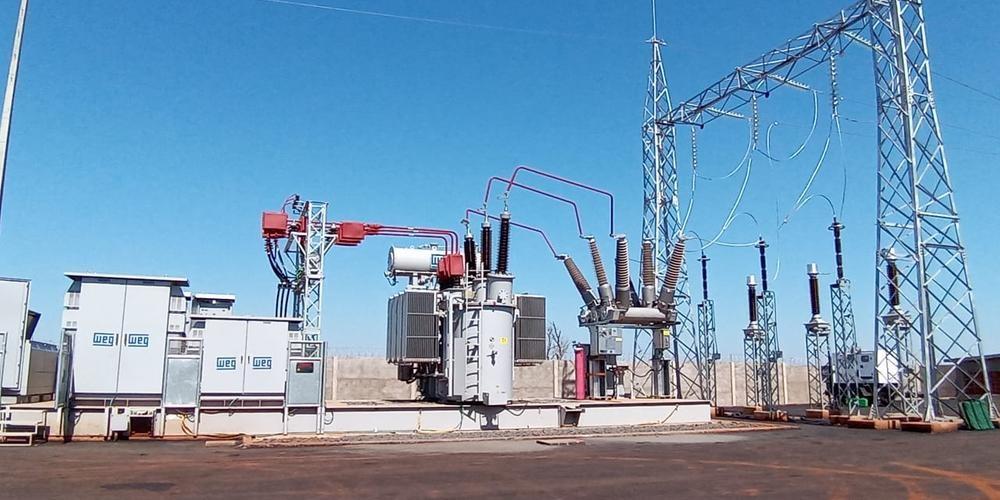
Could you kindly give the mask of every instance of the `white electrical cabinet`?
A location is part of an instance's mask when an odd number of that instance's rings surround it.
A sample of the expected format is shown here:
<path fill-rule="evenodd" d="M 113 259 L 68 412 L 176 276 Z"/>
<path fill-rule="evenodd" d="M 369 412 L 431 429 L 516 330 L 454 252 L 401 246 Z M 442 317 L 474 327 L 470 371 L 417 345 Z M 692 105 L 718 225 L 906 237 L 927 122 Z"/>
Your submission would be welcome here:
<path fill-rule="evenodd" d="M 187 286 L 187 280 L 183 278 L 75 273 L 66 273 L 74 282 L 67 294 L 64 328 L 73 335 L 73 390 L 78 394 L 159 396 L 162 392 L 165 353 L 171 297 L 178 294 L 180 287 Z"/>
<path fill-rule="evenodd" d="M 7 278 L 0 278 L 0 386 L 4 389 L 19 389 L 24 355 L 25 337 L 27 329 L 29 289 L 30 285 L 27 280 Z"/>
<path fill-rule="evenodd" d="M 272 318 L 225 316 L 191 316 L 193 327 L 202 331 L 203 351 L 201 390 L 202 395 L 254 395 L 283 394 L 285 390 L 288 354 L 288 344 L 292 333 L 299 330 L 301 320 L 293 318 Z"/>

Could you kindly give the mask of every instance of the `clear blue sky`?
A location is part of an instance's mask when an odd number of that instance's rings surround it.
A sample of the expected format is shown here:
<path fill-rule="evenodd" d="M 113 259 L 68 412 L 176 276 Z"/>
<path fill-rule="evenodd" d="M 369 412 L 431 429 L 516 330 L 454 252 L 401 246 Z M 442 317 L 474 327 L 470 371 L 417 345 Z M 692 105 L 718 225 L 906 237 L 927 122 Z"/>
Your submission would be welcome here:
<path fill-rule="evenodd" d="M 261 0 L 173 1 L 96 0 L 87 2 L 33 0 L 24 45 L 0 235 L 0 274 L 33 279 L 32 307 L 43 312 L 38 338 L 56 340 L 67 270 L 185 275 L 195 291 L 236 293 L 241 314 L 271 313 L 274 282 L 259 240 L 259 212 L 276 208 L 290 192 L 330 202 L 335 219 L 460 228 L 463 209 L 480 204 L 485 178 L 524 163 L 599 185 L 618 194 L 618 225 L 638 246 L 641 216 L 640 129 L 649 55 L 648 2 L 548 1 L 385 1 L 311 0 L 318 4 L 447 21 L 439 23 L 278 4 Z M 745 206 L 761 223 L 739 218 L 725 240 L 747 242 L 761 233 L 771 241 L 781 338 L 787 357 L 803 357 L 802 324 L 808 316 L 804 267 L 811 260 L 831 272 L 830 211 L 822 202 L 807 204 L 778 233 L 776 219 L 788 213 L 819 157 L 829 130 L 828 98 L 821 93 L 815 134 L 796 159 L 775 163 L 756 153 Z M 708 0 L 700 2 L 661 1 L 659 22 L 672 97 L 676 104 L 741 64 L 836 12 L 846 1 L 795 1 L 743 2 Z M 936 89 L 987 350 L 999 350 L 996 307 L 1000 280 L 991 263 L 1000 215 L 989 207 L 997 182 L 1000 102 L 939 78 Z M 843 168 L 852 175 L 844 212 L 848 273 L 854 279 L 861 343 L 871 346 L 874 248 L 874 135 L 870 55 L 856 49 L 841 63 L 844 124 L 843 149 L 834 136 L 814 191 L 840 200 Z M 383 353 L 385 299 L 394 292 L 382 277 L 389 240 L 371 239 L 359 248 L 334 248 L 329 258 L 324 336 L 336 353 Z M 935 1 L 925 6 L 935 71 L 996 94 L 1000 77 L 992 55 L 1000 45 L 995 25 L 1000 5 L 986 0 Z M 518 289 L 548 295 L 548 316 L 579 340 L 584 334 L 574 323 L 579 300 L 564 272 L 534 236 L 517 233 L 512 261 Z M 724 355 L 737 353 L 745 316 L 743 297 L 745 275 L 758 272 L 754 250 L 714 248 L 710 281 L 719 314 L 719 342 Z M 808 134 L 813 113 L 812 95 L 789 90 L 761 104 L 763 125 L 772 124 L 772 157 L 788 158 Z M 699 169 L 707 176 L 723 175 L 737 164 L 746 146 L 746 126 L 740 122 L 719 120 L 699 134 Z M 515 219 L 549 229 L 559 249 L 587 263 L 566 209 L 518 193 L 510 200 Z M 739 186 L 742 172 L 727 180 L 699 183 L 690 228 L 705 236 L 717 231 Z M 587 232 L 606 235 L 607 208 L 603 199 L 580 195 Z M 6 55 L 17 13 L 17 0 L 0 0 L 0 53 Z M 689 185 L 688 132 L 679 135 L 684 190 Z M 827 91 L 828 79 L 821 72 L 806 81 Z M 606 259 L 613 248 L 604 238 Z"/>

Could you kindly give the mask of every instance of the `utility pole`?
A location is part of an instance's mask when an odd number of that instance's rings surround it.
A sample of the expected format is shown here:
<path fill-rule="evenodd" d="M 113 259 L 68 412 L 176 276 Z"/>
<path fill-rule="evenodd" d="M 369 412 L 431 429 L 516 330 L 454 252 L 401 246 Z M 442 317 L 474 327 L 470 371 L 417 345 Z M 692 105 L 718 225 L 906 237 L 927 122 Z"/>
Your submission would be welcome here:
<path fill-rule="evenodd" d="M 2 214 L 4 183 L 9 145 L 10 129 L 20 56 L 25 21 L 28 5 L 28 0 L 21 0 L 17 25 L 16 27 L 2 111 L 0 118 L 0 216 Z"/>

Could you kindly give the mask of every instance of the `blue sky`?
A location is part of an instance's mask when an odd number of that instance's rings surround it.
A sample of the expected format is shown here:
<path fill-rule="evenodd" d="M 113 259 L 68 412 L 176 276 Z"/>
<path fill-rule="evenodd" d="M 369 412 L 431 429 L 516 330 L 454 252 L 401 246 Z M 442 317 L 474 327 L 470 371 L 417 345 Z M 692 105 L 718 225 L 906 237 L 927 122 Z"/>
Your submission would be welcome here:
<path fill-rule="evenodd" d="M 288 193 L 330 202 L 334 219 L 460 228 L 463 209 L 481 204 L 485 179 L 524 163 L 603 187 L 617 194 L 617 224 L 639 249 L 642 195 L 640 130 L 649 54 L 649 5 L 644 1 L 437 2 L 312 0 L 315 4 L 448 21 L 444 23 L 358 14 L 256 0 L 35 2 L 31 6 L 24 45 L 0 233 L 0 274 L 33 279 L 32 307 L 43 312 L 38 338 L 56 340 L 67 271 L 186 275 L 195 291 L 236 293 L 241 314 L 267 314 L 272 310 L 274 282 L 259 239 L 260 211 L 277 208 Z M 796 158 L 775 163 L 756 153 L 743 210 L 755 216 L 738 218 L 724 240 L 744 243 L 761 234 L 770 241 L 781 338 L 787 357 L 803 357 L 802 325 L 808 315 L 804 266 L 813 261 L 831 272 L 830 209 L 821 202 L 807 204 L 780 227 L 831 136 L 832 142 L 812 192 L 840 201 L 845 168 L 850 176 L 844 212 L 848 275 L 853 279 L 862 345 L 871 345 L 874 247 L 874 117 L 870 55 L 856 49 L 841 61 L 843 144 L 829 132 L 829 100 L 820 93 L 816 131 Z M 838 11 L 846 2 L 773 0 L 767 3 L 708 0 L 700 2 L 660 2 L 659 23 L 672 97 L 680 103 L 730 70 Z M 997 181 L 1000 102 L 938 77 L 935 84 L 987 350 L 1000 351 L 995 308 L 1000 281 L 990 263 L 999 216 L 987 207 Z M 372 238 L 357 248 L 334 248 L 329 256 L 324 336 L 336 353 L 382 355 L 385 300 L 394 292 L 382 277 L 388 245 L 407 242 Z M 983 0 L 927 3 L 926 12 L 934 70 L 989 93 L 1000 86 L 1000 72 L 989 57 L 1000 45 L 994 26 L 1000 5 Z M 574 322 L 579 300 L 563 270 L 534 235 L 515 233 L 512 262 L 519 290 L 548 295 L 548 315 L 576 339 L 584 339 Z M 711 286 L 719 317 L 719 343 L 724 355 L 739 353 L 740 329 L 745 326 L 744 279 L 758 272 L 754 249 L 716 247 L 711 250 Z M 762 103 L 762 124 L 771 126 L 772 158 L 788 158 L 808 136 L 815 109 L 811 93 L 788 91 Z M 509 200 L 516 220 L 545 227 L 559 249 L 585 264 L 585 249 L 565 208 L 518 192 Z M 699 134 L 699 171 L 720 177 L 737 165 L 748 141 L 745 123 L 719 120 Z M 742 171 L 730 179 L 699 183 L 689 227 L 704 236 L 717 232 L 740 185 Z M 601 198 L 564 190 L 579 199 L 587 232 L 606 235 L 607 205 Z M 10 41 L 17 11 L 16 0 L 0 0 L 0 40 Z M 679 131 L 683 191 L 690 181 L 689 132 Z M 805 80 L 826 92 L 829 79 L 821 72 Z M 604 254 L 609 261 L 613 246 L 603 238 Z"/>

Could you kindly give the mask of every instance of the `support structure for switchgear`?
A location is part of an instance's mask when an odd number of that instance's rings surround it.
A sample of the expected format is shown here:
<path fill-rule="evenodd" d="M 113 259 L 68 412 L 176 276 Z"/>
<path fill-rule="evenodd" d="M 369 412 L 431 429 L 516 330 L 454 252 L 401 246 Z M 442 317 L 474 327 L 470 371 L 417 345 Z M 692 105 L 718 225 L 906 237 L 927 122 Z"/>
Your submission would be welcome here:
<path fill-rule="evenodd" d="M 989 406 L 992 417 L 997 415 L 986 370 L 958 215 L 933 93 L 932 78 L 922 0 L 861 0 L 828 19 L 814 24 L 809 30 L 742 66 L 655 120 L 667 130 L 680 125 L 703 126 L 718 118 L 739 116 L 739 110 L 785 86 L 808 88 L 795 79 L 841 54 L 851 46 L 863 46 L 872 52 L 875 77 L 878 155 L 876 170 L 878 178 L 877 205 L 876 319 L 878 366 L 884 365 L 880 352 L 887 347 L 905 349 L 905 359 L 913 359 L 910 390 L 890 390 L 889 403 L 872 407 L 878 415 L 902 412 L 928 421 L 959 413 L 959 402 L 979 399 Z M 886 261 L 890 250 L 895 253 L 896 268 L 900 275 L 900 306 L 909 316 L 900 316 L 890 300 Z M 673 158 L 673 142 L 668 142 L 664 154 Z M 889 379 L 879 387 L 895 383 Z"/>
<path fill-rule="evenodd" d="M 327 202 L 305 201 L 298 207 L 305 222 L 298 232 L 292 231 L 294 244 L 298 254 L 297 269 L 301 274 L 301 287 L 296 291 L 295 302 L 295 309 L 303 321 L 302 333 L 304 341 L 320 341 L 321 328 L 324 272 L 324 259 L 334 240 L 334 236 L 327 223 Z"/>
<path fill-rule="evenodd" d="M 830 405 L 828 386 L 828 372 L 824 371 L 824 365 L 829 364 L 830 352 L 830 345 L 829 340 L 831 329 L 830 324 L 821 317 L 819 289 L 819 273 L 816 264 L 809 264 L 808 269 L 810 303 L 811 309 L 811 318 L 805 325 L 805 337 L 807 368 L 807 383 L 810 408 L 824 410 L 828 409 Z"/>
<path fill-rule="evenodd" d="M 758 386 L 761 396 L 761 404 L 769 410 L 773 410 L 778 403 L 781 391 L 779 386 L 778 371 L 778 365 L 782 358 L 781 347 L 778 343 L 778 327 L 777 308 L 774 290 L 768 289 L 767 276 L 767 243 L 762 239 L 756 243 L 760 254 L 760 281 L 761 291 L 757 298 L 757 315 L 764 333 L 764 361 L 758 372 Z"/>
<path fill-rule="evenodd" d="M 703 253 L 699 260 L 701 264 L 702 274 L 702 301 L 697 305 L 698 319 L 698 327 L 700 379 L 705 394 L 704 398 L 711 402 L 713 406 L 717 405 L 717 386 L 716 363 L 720 358 L 717 346 L 716 327 L 714 301 L 709 298 L 707 271 L 708 259 Z"/>
<path fill-rule="evenodd" d="M 746 401 L 747 406 L 757 406 L 762 404 L 763 400 L 760 379 L 760 369 L 766 365 L 766 344 L 763 330 L 760 325 L 758 316 L 759 312 L 757 304 L 758 300 L 755 277 L 751 274 L 747 279 L 747 293 L 749 322 L 747 327 L 743 330 L 744 336 L 745 385 Z"/>
<path fill-rule="evenodd" d="M 857 358 L 860 353 L 857 341 L 856 328 L 851 295 L 851 281 L 845 277 L 843 262 L 841 234 L 845 226 L 835 219 L 829 229 L 833 231 L 834 237 L 837 281 L 830 285 L 831 301 L 831 326 L 833 337 L 833 351 L 830 366 L 830 388 L 832 395 L 832 403 L 842 414 L 855 415 L 859 413 L 860 405 L 861 389 L 859 385 L 860 377 Z"/>
<path fill-rule="evenodd" d="M 661 54 L 664 42 L 657 37 L 655 0 L 651 0 L 652 16 L 652 36 L 648 41 L 652 51 L 642 131 L 644 192 L 642 237 L 653 244 L 654 270 L 658 290 L 664 278 L 673 243 L 681 237 L 674 127 L 662 125 L 658 118 L 672 107 Z M 703 387 L 699 359 L 699 344 L 692 319 L 686 264 L 683 264 L 675 293 L 677 324 L 666 332 L 644 329 L 634 329 L 632 385 L 633 395 L 658 397 L 672 393 L 678 397 L 709 398 Z M 672 362 L 675 378 L 671 388 L 668 365 Z M 650 395 L 645 392 L 647 385 L 652 389 Z M 688 372 L 682 367 L 690 367 Z"/>

